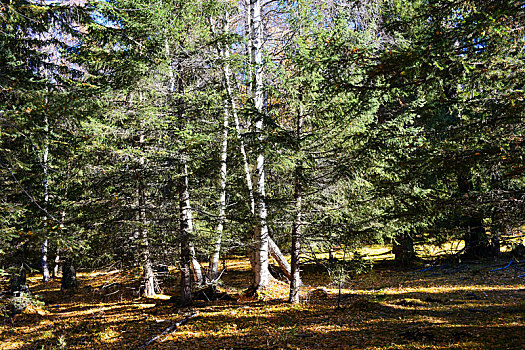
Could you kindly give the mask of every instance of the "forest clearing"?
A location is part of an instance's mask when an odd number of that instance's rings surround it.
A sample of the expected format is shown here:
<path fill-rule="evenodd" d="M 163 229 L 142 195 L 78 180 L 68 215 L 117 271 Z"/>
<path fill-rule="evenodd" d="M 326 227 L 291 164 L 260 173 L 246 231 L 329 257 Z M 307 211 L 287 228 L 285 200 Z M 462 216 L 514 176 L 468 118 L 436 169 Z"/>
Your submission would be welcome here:
<path fill-rule="evenodd" d="M 524 273 L 511 268 L 496 270 L 507 265 L 503 260 L 472 263 L 446 263 L 406 268 L 395 268 L 390 260 L 379 261 L 371 272 L 350 278 L 343 286 L 339 308 L 337 285 L 321 267 L 306 266 L 300 304 L 287 303 L 289 288 L 287 282 L 273 281 L 265 294 L 256 299 L 243 296 L 244 289 L 250 284 L 250 265 L 242 258 L 228 258 L 220 289 L 228 294 L 227 300 L 196 300 L 193 307 L 179 308 L 170 296 L 178 292 L 172 283 L 178 278 L 167 278 L 162 284 L 165 293 L 154 298 L 141 298 L 132 294 L 137 288 L 137 270 L 126 271 L 117 269 L 78 273 L 79 288 L 73 292 L 61 292 L 59 281 L 55 279 L 44 285 L 37 275 L 29 279 L 30 289 L 46 304 L 29 308 L 10 322 L 5 318 L 0 326 L 1 349 L 19 350 L 40 349 L 329 349 L 522 349 L 525 323 L 525 280 L 517 276 Z M 187 320 L 182 326 L 174 327 L 175 322 Z"/>

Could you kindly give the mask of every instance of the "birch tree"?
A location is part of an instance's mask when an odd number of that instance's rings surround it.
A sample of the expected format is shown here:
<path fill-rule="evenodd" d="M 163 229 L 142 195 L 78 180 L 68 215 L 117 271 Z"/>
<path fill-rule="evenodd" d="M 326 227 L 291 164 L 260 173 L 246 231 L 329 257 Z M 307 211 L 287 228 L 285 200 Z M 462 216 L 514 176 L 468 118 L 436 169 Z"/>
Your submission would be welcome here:
<path fill-rule="evenodd" d="M 257 218 L 254 240 L 256 241 L 255 250 L 254 282 L 253 285 L 254 289 L 263 289 L 268 286 L 271 276 L 268 267 L 269 261 L 267 216 L 265 182 L 264 128 L 265 124 L 264 98 L 263 61 L 264 25 L 262 20 L 263 0 L 250 0 L 249 15 L 249 45 L 251 72 L 251 92 L 254 110 L 254 131 L 256 139 L 256 148 L 255 152 L 256 160 L 255 176 L 256 180 L 254 195 Z"/>

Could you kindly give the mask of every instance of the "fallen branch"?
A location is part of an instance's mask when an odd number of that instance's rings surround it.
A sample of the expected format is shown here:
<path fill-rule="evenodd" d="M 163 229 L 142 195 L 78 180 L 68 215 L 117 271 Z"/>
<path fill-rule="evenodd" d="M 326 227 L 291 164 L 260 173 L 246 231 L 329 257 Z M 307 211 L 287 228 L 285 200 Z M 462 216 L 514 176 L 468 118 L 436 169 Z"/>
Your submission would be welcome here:
<path fill-rule="evenodd" d="M 138 349 L 142 349 L 151 344 L 165 335 L 169 335 L 171 332 L 175 331 L 178 327 L 183 325 L 187 323 L 190 319 L 195 317 L 196 315 L 197 317 L 197 313 L 191 313 L 191 314 L 181 320 L 177 321 L 167 328 L 160 334 L 154 337 L 145 343 L 145 344 L 138 348 Z"/>
<path fill-rule="evenodd" d="M 105 297 L 106 297 L 116 294 L 120 292 L 120 290 L 116 290 L 116 291 L 106 294 L 102 295 Z"/>
<path fill-rule="evenodd" d="M 100 289 L 101 290 L 107 289 L 111 287 L 120 285 L 120 283 L 118 282 L 115 282 L 111 283 L 101 286 Z"/>
<path fill-rule="evenodd" d="M 111 270 L 113 271 L 106 272 L 102 274 L 101 275 L 101 276 L 110 275 L 121 272 L 121 270 L 119 269 L 115 269 L 117 270 Z"/>
<path fill-rule="evenodd" d="M 212 285 L 217 284 L 220 279 L 226 270 L 226 268 L 224 268 L 220 273 L 217 278 L 216 278 L 212 280 L 206 281 L 207 286 L 208 285 Z M 206 278 L 207 280 L 207 277 Z"/>

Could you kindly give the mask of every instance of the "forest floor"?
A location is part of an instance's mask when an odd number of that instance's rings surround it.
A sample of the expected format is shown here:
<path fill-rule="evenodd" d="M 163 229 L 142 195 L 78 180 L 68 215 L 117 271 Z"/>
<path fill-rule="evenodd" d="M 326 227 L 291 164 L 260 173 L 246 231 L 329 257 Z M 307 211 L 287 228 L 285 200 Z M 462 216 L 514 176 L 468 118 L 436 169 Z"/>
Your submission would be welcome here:
<path fill-rule="evenodd" d="M 448 265 L 400 269 L 379 264 L 370 273 L 352 278 L 341 292 L 341 308 L 337 307 L 338 289 L 331 285 L 328 275 L 316 268 L 305 268 L 303 301 L 296 305 L 287 304 L 288 285 L 276 281 L 258 301 L 243 297 L 242 290 L 248 285 L 250 276 L 248 264 L 240 259 L 228 259 L 222 287 L 234 300 L 196 301 L 192 308 L 179 308 L 164 294 L 155 299 L 137 298 L 136 293 L 138 271 L 107 270 L 78 273 L 79 287 L 75 293 L 61 293 L 58 279 L 42 285 L 38 276 L 31 276 L 27 281 L 34 295 L 38 295 L 45 305 L 31 307 L 13 319 L 0 319 L 0 349 L 252 349 L 256 348 L 279 349 L 523 349 L 525 345 L 525 279 L 517 276 L 524 273 L 511 268 L 490 271 L 506 265 L 506 261 Z M 170 332 L 162 333 L 176 322 L 187 318 L 187 322 Z M 164 280 L 164 285 L 176 284 L 176 275 Z M 165 294 L 173 294 L 173 289 L 166 287 Z M 4 279 L 1 288 L 7 287 Z"/>

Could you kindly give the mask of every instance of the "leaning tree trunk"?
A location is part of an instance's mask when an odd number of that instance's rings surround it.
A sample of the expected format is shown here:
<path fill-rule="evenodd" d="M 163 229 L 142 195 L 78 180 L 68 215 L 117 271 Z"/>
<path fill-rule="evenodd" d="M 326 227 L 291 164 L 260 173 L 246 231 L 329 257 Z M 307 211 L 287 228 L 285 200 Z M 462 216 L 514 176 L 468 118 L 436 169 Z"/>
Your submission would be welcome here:
<path fill-rule="evenodd" d="M 289 301 L 292 303 L 298 303 L 300 300 L 300 295 L 299 293 L 301 284 L 300 271 L 300 252 L 301 248 L 300 244 L 301 236 L 302 214 L 302 197 L 303 193 L 302 172 L 302 164 L 299 163 L 296 167 L 295 174 L 295 186 L 294 190 L 295 208 L 295 217 L 292 230 L 292 241 L 291 274 Z M 296 137 L 297 145 L 299 145 L 302 135 L 302 129 L 304 121 L 304 114 L 302 110 L 302 105 L 300 105 L 297 118 L 296 133 Z M 299 146 L 297 146 L 296 152 L 300 151 Z"/>
<path fill-rule="evenodd" d="M 256 207 L 257 219 L 254 235 L 254 239 L 256 243 L 254 281 L 253 286 L 255 290 L 262 289 L 268 286 L 270 280 L 269 265 L 268 237 L 267 216 L 265 185 L 265 170 L 264 139 L 263 135 L 264 127 L 264 112 L 263 107 L 264 103 L 263 88 L 263 75 L 262 52 L 263 38 L 262 7 L 262 0 L 250 0 L 250 21 L 249 25 L 251 40 L 251 55 L 250 59 L 252 67 L 252 97 L 254 102 L 255 112 L 255 133 L 257 142 L 256 147 L 256 185 L 254 194 Z"/>
<path fill-rule="evenodd" d="M 268 236 L 268 243 L 269 251 L 271 255 L 275 260 L 288 280 L 291 280 L 292 278 L 291 266 L 290 265 L 281 251 L 277 245 L 269 235 Z"/>

